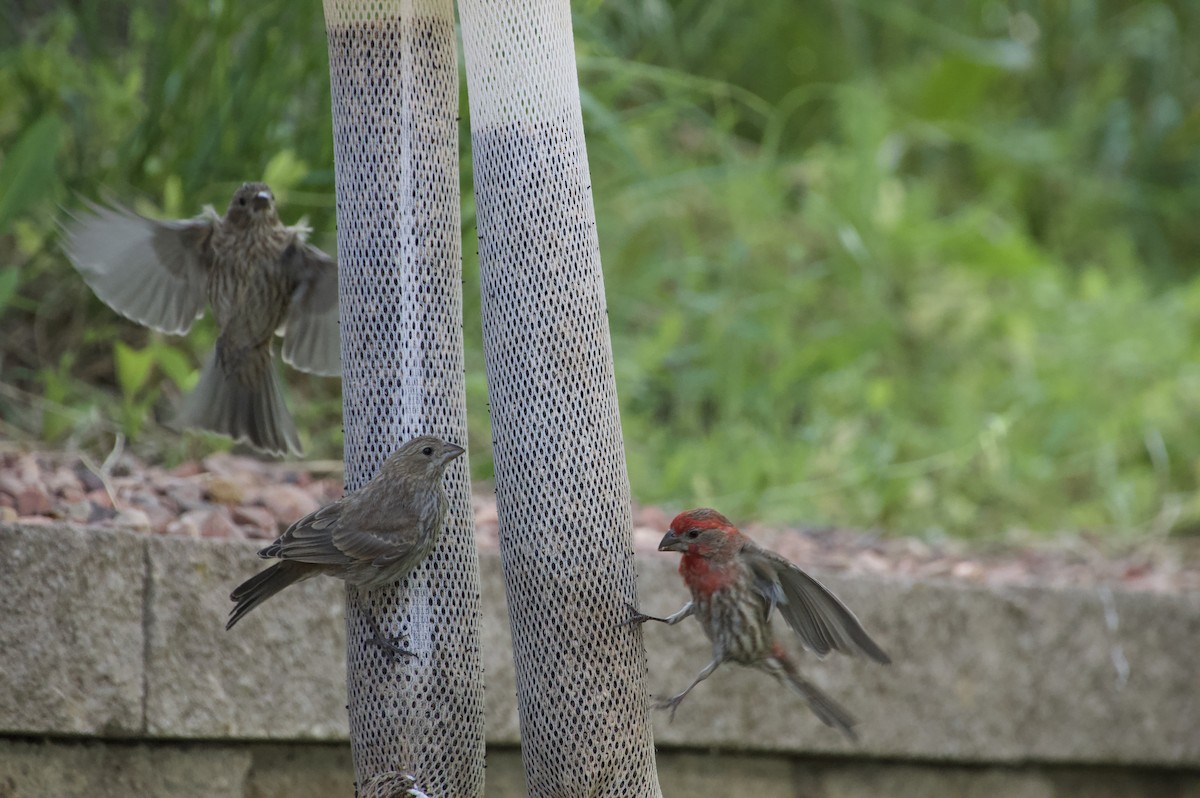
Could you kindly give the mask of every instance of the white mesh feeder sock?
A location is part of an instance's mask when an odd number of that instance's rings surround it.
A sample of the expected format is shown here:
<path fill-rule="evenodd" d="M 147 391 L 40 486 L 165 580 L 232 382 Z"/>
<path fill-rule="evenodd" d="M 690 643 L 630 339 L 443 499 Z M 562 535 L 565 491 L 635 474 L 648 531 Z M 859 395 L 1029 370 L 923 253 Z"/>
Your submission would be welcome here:
<path fill-rule="evenodd" d="M 523 754 L 529 795 L 536 797 L 659 796 L 645 680 L 646 663 L 639 632 L 621 625 L 636 597 L 630 503 L 576 71 L 569 0 L 459 0 L 470 102 L 483 316 L 502 552 L 515 656 Z"/>
<path fill-rule="evenodd" d="M 461 288 L 461 234 L 458 156 L 458 70 L 452 0 L 326 0 L 324 5 L 329 44 L 335 144 L 346 476 L 346 490 L 359 489 L 400 442 L 428 432 L 465 447 L 466 431 Z M 347 599 L 347 653 L 350 730 L 358 785 L 374 794 L 408 771 L 422 790 L 439 798 L 483 795 L 483 669 L 479 649 L 480 588 L 466 457 L 453 461 L 445 480 L 451 506 L 444 535 L 430 557 L 399 585 L 360 592 L 350 588 Z M 399 660 L 376 644 L 363 606 L 415 656 Z"/>

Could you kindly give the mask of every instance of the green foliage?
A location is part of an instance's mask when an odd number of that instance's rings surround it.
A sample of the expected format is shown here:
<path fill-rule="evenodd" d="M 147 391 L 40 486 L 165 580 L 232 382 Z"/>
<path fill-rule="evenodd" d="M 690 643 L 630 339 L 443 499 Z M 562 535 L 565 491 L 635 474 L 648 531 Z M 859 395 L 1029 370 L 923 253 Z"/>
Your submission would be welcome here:
<path fill-rule="evenodd" d="M 114 370 L 121 397 L 121 426 L 126 433 L 136 438 L 162 393 L 165 384 L 186 391 L 193 386 L 199 376 L 184 355 L 175 347 L 156 339 L 140 350 L 131 347 L 118 340 L 114 345 Z"/>
<path fill-rule="evenodd" d="M 682 504 L 711 503 L 738 515 L 877 525 L 892 530 L 973 535 L 1086 528 L 1109 533 L 1158 532 L 1195 523 L 1195 477 L 1200 444 L 1195 429 L 1196 226 L 1182 220 L 1200 218 L 1199 56 L 1181 45 L 1200 31 L 1195 4 L 878 2 L 807 4 L 677 0 L 669 3 L 595 5 L 586 19 L 581 80 L 608 113 L 588 130 L 633 483 L 641 499 Z"/>
<path fill-rule="evenodd" d="M 285 2 L 249 5 L 191 0 L 167 5 L 141 2 L 118 14 L 94 8 L 47 10 L 17 23 L 0 47 L 0 189 L 0 274 L 19 273 L 19 283 L 8 304 L 0 304 L 0 350 L 4 382 L 19 390 L 0 397 L 0 419 L 52 442 L 90 439 L 120 430 L 147 451 L 169 459 L 192 455 L 212 447 L 211 439 L 184 438 L 154 422 L 170 421 L 173 401 L 191 383 L 215 335 L 207 318 L 185 339 L 156 337 L 114 314 L 90 294 L 61 253 L 53 202 L 69 210 L 82 198 L 114 196 L 150 216 L 181 217 L 197 214 L 205 203 L 222 207 L 238 183 L 265 176 L 274 186 L 288 221 L 307 215 L 318 231 L 333 231 L 332 150 L 327 58 L 319 6 L 298 14 Z M 310 449 L 333 456 L 341 441 L 337 381 L 297 377 L 306 401 L 292 402 L 301 431 L 311 431 Z M 13 180 L 20 180 L 20 192 L 6 190 Z M 10 278 L 0 278 L 0 300 Z"/>
<path fill-rule="evenodd" d="M 734 515 L 881 526 L 895 531 L 983 536 L 1086 528 L 1114 535 L 1200 527 L 1197 323 L 1200 319 L 1200 48 L 1200 5 L 1188 2 L 993 0 L 837 0 L 825 4 L 778 0 L 587 0 L 576 6 L 577 50 L 631 477 L 638 498 L 676 505 L 711 503 Z M 237 182 L 266 176 L 290 220 L 307 214 L 318 233 L 333 230 L 332 150 L 327 60 L 320 6 L 272 0 L 251 4 L 185 0 L 170 4 L 133 3 L 127 12 L 48 10 L 1 39 L 0 181 L 21 181 L 20 193 L 0 192 L 0 350 L 6 383 L 41 398 L 40 411 L 0 394 L 0 420 L 50 441 L 89 440 L 113 424 L 166 460 L 205 451 L 212 442 L 161 431 L 148 417 L 165 419 L 213 340 L 205 321 L 186 339 L 160 338 L 125 322 L 90 296 L 61 256 L 50 205 L 110 191 L 151 214 L 183 216 L 224 201 Z M 464 242 L 469 421 L 477 476 L 490 473 L 467 127 L 463 124 Z M 285 370 L 299 427 L 312 456 L 337 457 L 341 441 L 338 383 Z"/>
<path fill-rule="evenodd" d="M 0 165 L 0 233 L 5 232 L 15 217 L 35 206 L 53 184 L 54 164 L 59 146 L 62 123 L 56 115 L 49 114 L 36 121 L 21 134 L 13 146 L 10 154 Z"/>
<path fill-rule="evenodd" d="M 19 268 L 14 267 L 0 272 L 0 314 L 7 307 L 15 295 L 21 279 L 21 273 Z"/>

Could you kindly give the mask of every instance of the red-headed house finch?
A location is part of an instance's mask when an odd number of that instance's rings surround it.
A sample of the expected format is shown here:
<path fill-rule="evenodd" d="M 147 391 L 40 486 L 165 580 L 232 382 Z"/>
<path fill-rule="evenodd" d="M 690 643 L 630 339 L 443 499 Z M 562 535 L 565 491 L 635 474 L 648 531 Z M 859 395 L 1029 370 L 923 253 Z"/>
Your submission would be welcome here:
<path fill-rule="evenodd" d="M 185 401 L 177 421 L 182 425 L 221 433 L 272 454 L 300 453 L 300 444 L 272 361 L 271 342 L 276 332 L 285 331 L 282 358 L 296 368 L 321 375 L 340 375 L 337 276 L 335 260 L 305 241 L 309 230 L 304 224 L 289 227 L 281 224 L 270 189 L 264 183 L 246 183 L 236 191 L 223 218 L 210 207 L 191 220 L 159 221 L 148 219 L 120 206 L 107 207 L 88 202 L 88 209 L 65 224 L 67 254 L 94 293 L 117 312 L 139 323 L 167 334 L 184 335 L 209 303 L 220 331 L 215 347 L 206 360 L 196 388 Z"/>
<path fill-rule="evenodd" d="M 886 665 L 891 659 L 871 638 L 851 611 L 827 588 L 784 558 L 755 544 L 718 511 L 705 508 L 686 511 L 675 517 L 658 550 L 683 552 L 679 570 L 692 595 L 692 601 L 668 618 L 655 618 L 633 610 L 630 624 L 654 620 L 673 625 L 694 614 L 712 643 L 713 658 L 685 690 L 658 705 L 671 710 L 671 718 L 684 697 L 723 663 L 730 661 L 766 671 L 802 696 L 819 719 L 855 740 L 854 717 L 801 676 L 794 663 L 772 634 L 769 617 L 776 607 L 809 650 L 822 657 L 832 650 L 851 655 L 861 654 Z"/>
<path fill-rule="evenodd" d="M 465 449 L 430 435 L 411 439 L 390 455 L 367 485 L 293 523 L 276 541 L 259 552 L 260 557 L 280 560 L 235 588 L 230 597 L 235 603 L 225 628 L 230 629 L 249 611 L 291 584 L 321 574 L 339 578 L 358 588 L 379 587 L 402 579 L 427 556 L 442 533 L 449 503 L 441 481 L 449 462 L 463 454 Z M 369 617 L 379 638 L 378 624 Z"/>

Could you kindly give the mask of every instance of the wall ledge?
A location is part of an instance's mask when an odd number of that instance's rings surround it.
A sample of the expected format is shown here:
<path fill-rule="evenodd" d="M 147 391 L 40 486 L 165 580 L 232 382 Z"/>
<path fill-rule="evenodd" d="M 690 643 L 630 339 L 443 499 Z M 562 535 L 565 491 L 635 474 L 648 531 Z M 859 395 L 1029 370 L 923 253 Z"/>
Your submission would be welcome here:
<path fill-rule="evenodd" d="M 674 723 L 655 712 L 655 741 L 661 750 L 716 749 L 747 754 L 851 757 L 878 760 L 997 765 L 1107 765 L 1200 769 L 1200 594 L 1131 593 L 1113 589 L 993 588 L 949 582 L 916 582 L 829 575 L 825 577 L 895 660 L 889 667 L 842 658 L 801 658 L 806 675 L 859 717 L 861 741 L 853 745 L 815 720 L 799 701 L 764 674 L 726 665 L 680 706 Z M 108 529 L 0 523 L 0 545 L 6 553 L 0 604 L 0 667 L 6 686 L 0 693 L 0 736 L 155 741 L 345 742 L 343 586 L 320 578 L 292 588 L 225 632 L 229 589 L 262 566 L 251 542 L 153 537 Z M 511 648 L 499 556 L 484 552 L 481 561 L 488 745 L 509 747 L 520 743 Z M 651 690 L 666 695 L 685 686 L 708 658 L 707 640 L 691 621 L 674 628 L 646 626 Z M 672 612 L 686 600 L 671 557 L 638 557 L 640 599 L 648 613 Z M 785 629 L 780 638 L 797 648 Z"/>

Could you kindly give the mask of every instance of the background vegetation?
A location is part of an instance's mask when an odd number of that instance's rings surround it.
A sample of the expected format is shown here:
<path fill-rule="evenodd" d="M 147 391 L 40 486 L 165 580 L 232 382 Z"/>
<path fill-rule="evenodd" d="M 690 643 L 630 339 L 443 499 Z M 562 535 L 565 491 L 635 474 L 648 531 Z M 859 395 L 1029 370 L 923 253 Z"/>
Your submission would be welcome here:
<path fill-rule="evenodd" d="M 880 526 L 888 531 L 989 537 L 1019 531 L 1095 530 L 1112 536 L 1190 532 L 1200 520 L 1200 352 L 1195 333 L 1200 316 L 1200 3 L 1117 0 L 582 0 L 576 4 L 577 48 L 631 475 L 639 499 L 673 504 L 713 503 L 734 516 Z M 0 31 L 0 418 L 4 437 L 105 450 L 119 429 L 148 457 L 172 462 L 224 444 L 161 429 L 173 399 L 189 386 L 214 333 L 204 324 L 187 341 L 153 334 L 122 320 L 91 296 L 60 253 L 57 208 L 108 191 L 150 214 L 180 217 L 223 203 L 241 180 L 263 177 L 277 190 L 286 220 L 308 213 L 317 231 L 333 231 L 332 143 L 325 39 L 320 3 L 137 0 L 9 11 Z M 469 386 L 475 475 L 489 474 L 465 95 L 462 130 Z M 288 371 L 293 408 L 312 457 L 340 457 L 338 384 Z"/>

